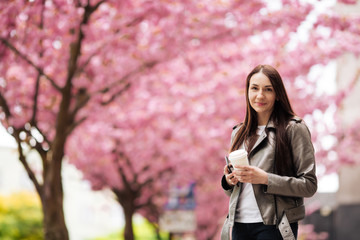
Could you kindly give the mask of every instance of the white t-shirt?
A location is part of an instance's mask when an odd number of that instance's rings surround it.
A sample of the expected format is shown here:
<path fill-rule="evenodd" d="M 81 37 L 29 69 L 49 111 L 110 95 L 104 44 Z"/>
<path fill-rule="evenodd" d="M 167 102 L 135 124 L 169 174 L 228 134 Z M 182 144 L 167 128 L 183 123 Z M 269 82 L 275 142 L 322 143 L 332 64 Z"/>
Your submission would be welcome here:
<path fill-rule="evenodd" d="M 251 183 L 243 183 L 242 185 L 242 189 L 241 193 L 239 197 L 236 211 L 235 216 L 235 222 L 246 223 L 252 223 L 263 222 L 255 197 L 252 185 Z M 261 135 L 265 129 L 265 125 L 261 126 L 258 126 L 257 133 L 257 135 Z M 244 145 L 241 147 L 244 148 Z"/>

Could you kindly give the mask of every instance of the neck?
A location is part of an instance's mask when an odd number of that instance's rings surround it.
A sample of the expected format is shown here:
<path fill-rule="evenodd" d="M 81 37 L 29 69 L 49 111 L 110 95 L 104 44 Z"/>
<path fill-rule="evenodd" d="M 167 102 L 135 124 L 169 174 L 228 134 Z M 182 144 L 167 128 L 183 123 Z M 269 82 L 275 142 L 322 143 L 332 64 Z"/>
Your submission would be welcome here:
<path fill-rule="evenodd" d="M 270 118 L 270 114 L 263 115 L 262 113 L 262 115 L 260 114 L 257 115 L 258 120 L 258 124 L 259 126 L 264 125 L 266 125 L 268 122 Z"/>

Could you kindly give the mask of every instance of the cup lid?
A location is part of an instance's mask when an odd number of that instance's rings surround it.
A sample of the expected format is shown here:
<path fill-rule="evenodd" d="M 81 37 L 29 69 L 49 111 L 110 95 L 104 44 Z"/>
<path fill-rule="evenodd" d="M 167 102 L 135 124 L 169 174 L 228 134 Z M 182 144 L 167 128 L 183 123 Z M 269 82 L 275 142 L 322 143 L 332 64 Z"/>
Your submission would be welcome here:
<path fill-rule="evenodd" d="M 247 151 L 246 151 L 243 149 L 238 149 L 240 150 L 236 150 L 232 152 L 229 154 L 229 158 L 242 158 L 247 156 Z"/>

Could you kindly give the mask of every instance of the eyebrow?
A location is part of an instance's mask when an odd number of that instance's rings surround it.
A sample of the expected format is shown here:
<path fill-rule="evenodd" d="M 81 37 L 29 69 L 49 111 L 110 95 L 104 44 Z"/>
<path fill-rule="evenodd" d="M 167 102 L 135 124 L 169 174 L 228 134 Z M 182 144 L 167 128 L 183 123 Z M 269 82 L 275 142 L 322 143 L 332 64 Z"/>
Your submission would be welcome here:
<path fill-rule="evenodd" d="M 273 88 L 273 86 L 271 85 L 266 85 L 263 87 L 269 87 Z M 260 85 L 256 84 L 253 83 L 253 84 L 250 85 L 258 86 Z"/>

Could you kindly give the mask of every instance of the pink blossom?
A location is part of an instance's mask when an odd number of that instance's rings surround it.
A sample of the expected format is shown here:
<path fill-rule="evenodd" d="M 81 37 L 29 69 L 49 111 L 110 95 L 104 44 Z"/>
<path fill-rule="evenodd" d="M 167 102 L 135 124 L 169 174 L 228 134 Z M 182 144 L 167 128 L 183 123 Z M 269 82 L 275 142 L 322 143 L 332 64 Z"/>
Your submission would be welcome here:
<path fill-rule="evenodd" d="M 45 140 L 39 143 L 45 150 L 50 148 L 59 134 L 57 127 L 61 122 L 66 124 L 65 154 L 71 163 L 81 170 L 94 189 L 110 188 L 115 192 L 127 193 L 132 190 L 137 211 L 152 221 L 157 221 L 167 200 L 168 189 L 173 185 L 184 186 L 195 180 L 196 212 L 198 222 L 197 239 L 216 239 L 227 209 L 228 199 L 222 192 L 220 184 L 224 163 L 223 157 L 228 152 L 232 127 L 243 120 L 245 113 L 245 77 L 256 64 L 270 64 L 277 68 L 283 79 L 296 114 L 305 118 L 310 128 L 317 153 L 317 163 L 325 167 L 323 174 L 337 170 L 344 163 L 357 164 L 359 135 L 355 124 L 345 129 L 337 123 L 337 112 L 357 82 L 353 80 L 346 89 L 333 95 L 325 94 L 317 95 L 315 89 L 317 79 L 309 79 L 308 73 L 314 65 L 323 66 L 345 53 L 351 52 L 359 56 L 360 42 L 359 18 L 335 15 L 330 8 L 316 19 L 305 40 L 299 38 L 298 30 L 314 7 L 301 1 L 282 1 L 280 9 L 269 10 L 264 1 L 188 1 L 118 1 L 112 0 L 104 2 L 91 15 L 90 19 L 84 19 L 86 0 L 76 1 L 53 0 L 42 6 L 40 1 L 15 1 L 0 3 L 2 33 L 0 37 L 0 94 L 6 101 L 1 107 L 0 119 L 5 126 L 20 129 L 30 124 L 38 130 Z M 323 121 L 324 114 L 329 112 L 330 106 L 334 106 L 333 117 L 336 127 Z M 323 145 L 323 138 L 335 138 L 335 142 L 328 146 Z M 75 48 L 80 36 L 82 48 Z M 62 110 L 67 117 L 59 116 Z M 100 1 L 90 0 L 95 5 Z M 67 109 L 60 108 L 68 103 Z"/>

